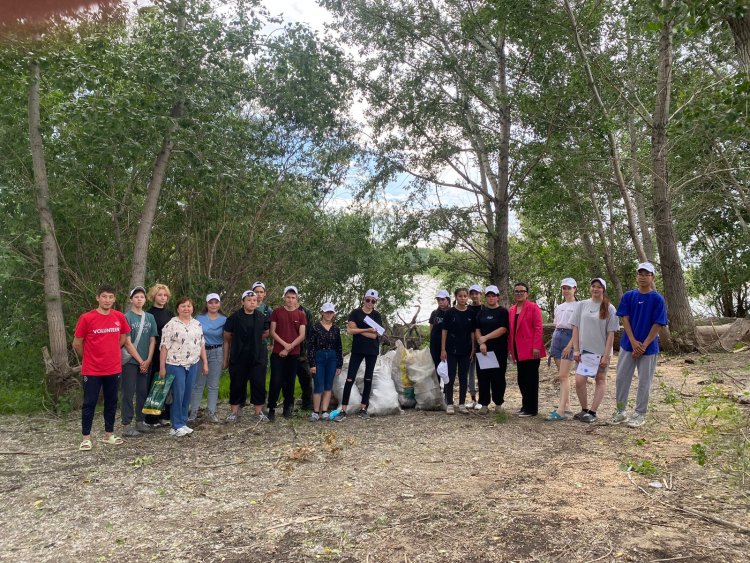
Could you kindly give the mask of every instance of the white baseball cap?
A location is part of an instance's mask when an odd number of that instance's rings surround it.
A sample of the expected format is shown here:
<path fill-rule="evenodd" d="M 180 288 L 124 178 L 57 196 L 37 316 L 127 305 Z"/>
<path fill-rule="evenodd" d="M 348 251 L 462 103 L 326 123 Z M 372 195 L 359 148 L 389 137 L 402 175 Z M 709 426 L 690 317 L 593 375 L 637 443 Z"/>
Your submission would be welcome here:
<path fill-rule="evenodd" d="M 473 284 L 475 285 L 471 285 L 469 289 L 469 292 L 475 292 L 482 293 L 483 290 L 481 286 L 477 284 Z"/>
<path fill-rule="evenodd" d="M 146 289 L 142 286 L 135 286 L 129 293 L 129 297 L 132 298 L 134 294 L 140 291 L 144 293 L 145 296 L 147 294 Z"/>
<path fill-rule="evenodd" d="M 641 270 L 645 270 L 652 274 L 655 274 L 655 269 L 652 263 L 648 262 L 642 262 L 644 263 L 639 263 L 637 267 L 637 271 Z"/>
<path fill-rule="evenodd" d="M 595 282 L 599 282 L 603 287 L 606 291 L 607 287 L 607 285 L 604 279 L 602 278 L 596 277 L 598 278 L 593 278 L 591 281 L 592 285 Z"/>
<path fill-rule="evenodd" d="M 243 292 L 242 296 L 242 300 L 243 300 L 248 296 L 255 296 L 255 292 L 251 290 L 246 290 L 248 291 Z"/>
<path fill-rule="evenodd" d="M 214 299 L 220 301 L 221 301 L 221 299 L 218 293 L 209 293 L 206 297 L 206 303 Z"/>
<path fill-rule="evenodd" d="M 577 284 L 575 279 L 571 277 L 567 277 L 562 280 L 560 285 L 563 286 L 577 287 Z"/>
<path fill-rule="evenodd" d="M 486 287 L 484 292 L 485 294 L 492 293 L 499 295 L 500 293 L 498 287 L 494 285 L 491 285 Z"/>
<path fill-rule="evenodd" d="M 439 290 L 436 295 L 436 299 L 449 299 L 450 295 L 448 291 L 446 290 Z"/>
<path fill-rule="evenodd" d="M 365 297 L 373 298 L 377 300 L 378 298 L 379 300 L 379 294 L 377 290 L 373 289 L 368 289 L 365 294 Z"/>
<path fill-rule="evenodd" d="M 299 294 L 297 287 L 292 285 L 293 286 L 288 286 L 284 288 L 283 295 L 285 296 L 288 292 L 292 292 L 296 294 Z"/>
<path fill-rule="evenodd" d="M 329 302 L 322 304 L 320 311 L 321 309 L 321 312 L 334 312 L 335 314 L 335 308 L 333 304 Z"/>
<path fill-rule="evenodd" d="M 264 283 L 260 281 L 257 281 L 252 284 L 251 289 L 254 290 L 258 287 L 263 287 L 261 288 L 266 289 L 266 287 Z"/>

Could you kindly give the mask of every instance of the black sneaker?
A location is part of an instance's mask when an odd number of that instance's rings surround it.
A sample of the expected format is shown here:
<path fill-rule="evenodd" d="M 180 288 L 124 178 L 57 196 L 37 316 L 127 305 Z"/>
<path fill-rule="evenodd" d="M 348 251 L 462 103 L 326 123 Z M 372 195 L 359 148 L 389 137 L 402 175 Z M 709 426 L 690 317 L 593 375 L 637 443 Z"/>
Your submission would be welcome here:
<path fill-rule="evenodd" d="M 366 409 L 362 409 L 358 412 L 358 416 L 363 419 L 369 419 L 370 417 Z"/>
<path fill-rule="evenodd" d="M 573 419 L 578 420 L 582 420 L 582 417 L 587 414 L 588 414 L 588 411 L 586 410 L 581 410 L 573 416 Z"/>
<path fill-rule="evenodd" d="M 597 417 L 589 412 L 584 413 L 579 420 L 585 423 L 593 423 L 597 421 Z"/>
<path fill-rule="evenodd" d="M 287 406 L 289 407 L 284 407 L 283 412 L 283 417 L 287 419 L 291 419 L 293 416 L 293 407 L 291 406 Z"/>
<path fill-rule="evenodd" d="M 275 409 L 268 409 L 267 417 L 270 422 L 276 421 L 275 420 Z"/>
<path fill-rule="evenodd" d="M 520 417 L 534 417 L 538 415 L 535 413 L 530 413 L 525 411 L 521 411 L 518 415 Z"/>

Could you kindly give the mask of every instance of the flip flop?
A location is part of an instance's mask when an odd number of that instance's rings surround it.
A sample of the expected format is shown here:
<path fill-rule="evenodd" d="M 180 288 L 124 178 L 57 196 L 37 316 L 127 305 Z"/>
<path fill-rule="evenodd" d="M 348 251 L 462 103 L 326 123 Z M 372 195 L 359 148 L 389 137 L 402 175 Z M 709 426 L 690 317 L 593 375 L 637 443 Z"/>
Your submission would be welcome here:
<path fill-rule="evenodd" d="M 106 444 L 113 445 L 119 445 L 123 444 L 123 439 L 114 435 L 109 436 L 111 437 L 105 439 L 105 438 L 100 439 L 101 442 Z"/>
<path fill-rule="evenodd" d="M 92 448 L 92 444 L 91 440 L 83 440 L 80 445 L 79 447 L 79 451 L 90 451 Z"/>

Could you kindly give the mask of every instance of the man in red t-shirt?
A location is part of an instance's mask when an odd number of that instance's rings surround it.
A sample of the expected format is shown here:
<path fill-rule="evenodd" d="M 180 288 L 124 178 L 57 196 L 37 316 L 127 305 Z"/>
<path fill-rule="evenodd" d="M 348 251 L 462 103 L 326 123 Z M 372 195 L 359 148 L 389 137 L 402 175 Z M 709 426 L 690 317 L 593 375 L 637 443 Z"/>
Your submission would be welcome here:
<path fill-rule="evenodd" d="M 293 415 L 294 395 L 294 389 L 298 360 L 300 353 L 300 343 L 304 340 L 306 332 L 307 318 L 303 311 L 299 309 L 298 296 L 298 289 L 294 286 L 287 286 L 284 291 L 284 306 L 273 310 L 270 319 L 270 334 L 274 343 L 271 356 L 271 375 L 268 398 L 268 417 L 272 422 L 275 418 L 275 410 L 280 391 L 283 390 L 284 398 L 283 416 L 290 419 Z"/>
<path fill-rule="evenodd" d="M 83 438 L 79 450 L 88 452 L 92 448 L 91 429 L 96 406 L 101 389 L 104 396 L 104 410 L 105 432 L 102 442 L 115 445 L 121 444 L 123 440 L 113 434 L 117 405 L 118 385 L 122 367 L 121 347 L 123 346 L 139 364 L 143 361 L 127 336 L 130 332 L 130 327 L 124 315 L 113 308 L 115 301 L 115 291 L 113 287 L 105 284 L 99 287 L 96 296 L 98 307 L 82 315 L 76 325 L 72 346 L 83 358 L 81 373 L 83 377 L 84 395 L 82 410 L 82 432 Z"/>

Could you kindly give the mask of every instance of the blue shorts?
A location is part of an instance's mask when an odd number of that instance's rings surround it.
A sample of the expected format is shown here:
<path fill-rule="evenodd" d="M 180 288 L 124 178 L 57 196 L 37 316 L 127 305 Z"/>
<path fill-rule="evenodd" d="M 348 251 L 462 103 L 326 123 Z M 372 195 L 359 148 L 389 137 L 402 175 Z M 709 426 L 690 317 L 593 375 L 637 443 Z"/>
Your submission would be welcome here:
<path fill-rule="evenodd" d="M 550 350 L 550 356 L 559 360 L 562 359 L 562 351 L 569 343 L 572 337 L 572 329 L 555 329 L 555 330 L 552 336 L 552 340 Z M 571 361 L 573 360 L 573 351 L 572 348 L 567 359 Z"/>

